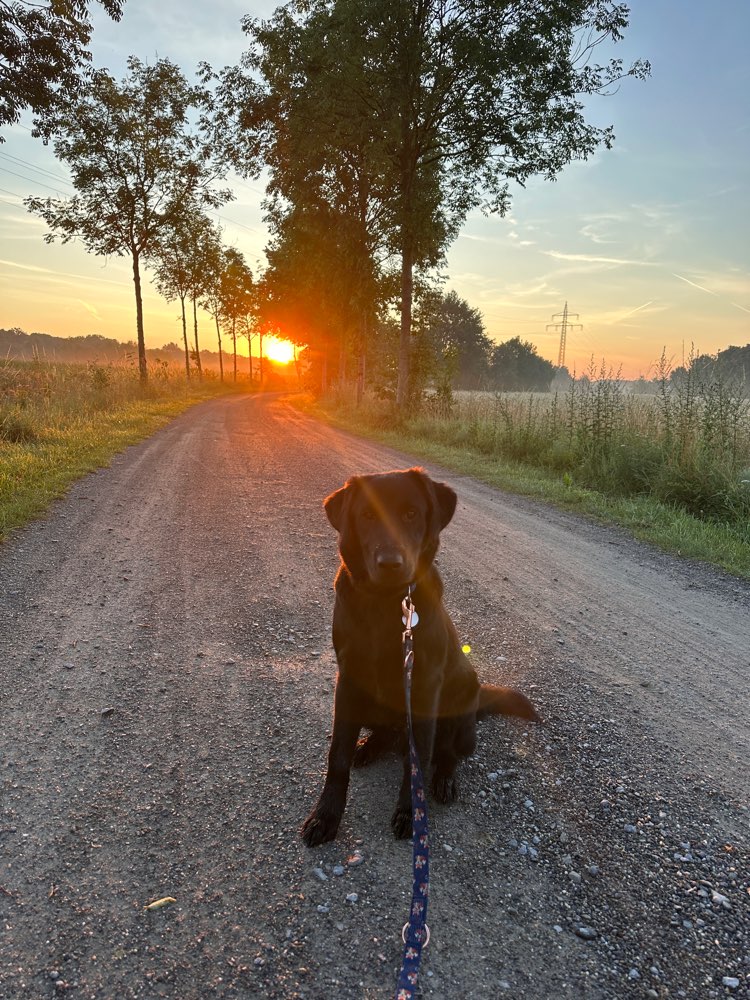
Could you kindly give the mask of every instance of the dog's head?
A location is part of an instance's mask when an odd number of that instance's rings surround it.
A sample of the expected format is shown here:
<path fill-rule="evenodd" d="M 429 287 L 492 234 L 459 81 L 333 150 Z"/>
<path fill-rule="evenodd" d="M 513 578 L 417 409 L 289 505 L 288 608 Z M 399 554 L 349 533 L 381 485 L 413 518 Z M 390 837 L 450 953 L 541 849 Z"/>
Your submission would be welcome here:
<path fill-rule="evenodd" d="M 447 485 L 435 482 L 420 468 L 354 477 L 325 500 L 324 507 L 329 520 L 340 536 L 339 545 L 342 560 L 354 580 L 381 589 L 401 588 L 418 579 L 432 564 L 438 548 L 440 531 L 450 522 L 456 508 L 457 494 Z"/>

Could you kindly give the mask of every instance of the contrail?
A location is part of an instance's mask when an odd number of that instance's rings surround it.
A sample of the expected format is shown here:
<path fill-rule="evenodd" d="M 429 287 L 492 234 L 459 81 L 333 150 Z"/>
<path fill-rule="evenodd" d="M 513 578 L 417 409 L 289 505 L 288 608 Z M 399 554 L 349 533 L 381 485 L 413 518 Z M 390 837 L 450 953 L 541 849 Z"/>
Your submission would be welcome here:
<path fill-rule="evenodd" d="M 646 308 L 652 304 L 654 300 L 649 300 L 649 301 L 639 306 L 627 313 L 623 316 L 619 318 L 618 322 L 621 322 L 637 313 Z"/>
<path fill-rule="evenodd" d="M 705 292 L 726 302 L 743 312 L 750 313 L 750 309 L 743 306 L 730 300 L 725 299 L 717 293 L 672 271 L 673 276 L 693 287 Z"/>
<path fill-rule="evenodd" d="M 717 293 L 682 276 L 673 272 L 672 271 L 673 276 L 686 283 L 715 297 L 719 298 L 721 297 Z"/>

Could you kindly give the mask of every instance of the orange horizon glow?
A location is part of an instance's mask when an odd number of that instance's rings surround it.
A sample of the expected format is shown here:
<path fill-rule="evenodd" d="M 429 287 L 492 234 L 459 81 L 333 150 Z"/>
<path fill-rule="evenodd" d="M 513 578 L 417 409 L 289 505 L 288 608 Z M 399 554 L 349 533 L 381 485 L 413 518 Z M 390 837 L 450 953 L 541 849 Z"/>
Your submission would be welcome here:
<path fill-rule="evenodd" d="M 265 357 L 279 364 L 290 364 L 295 358 L 295 346 L 291 341 L 273 336 L 268 336 L 263 338 L 263 353 Z"/>

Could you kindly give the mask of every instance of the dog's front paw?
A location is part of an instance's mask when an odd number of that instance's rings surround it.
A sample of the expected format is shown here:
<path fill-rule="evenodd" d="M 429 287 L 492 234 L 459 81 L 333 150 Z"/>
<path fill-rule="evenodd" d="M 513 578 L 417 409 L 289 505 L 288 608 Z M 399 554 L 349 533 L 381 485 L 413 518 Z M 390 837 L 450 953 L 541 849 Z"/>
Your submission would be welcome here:
<path fill-rule="evenodd" d="M 432 794 L 436 801 L 445 804 L 453 802 L 457 799 L 458 795 L 457 783 L 454 777 L 449 775 L 434 774 L 432 781 Z"/>
<path fill-rule="evenodd" d="M 394 835 L 398 839 L 406 839 L 412 836 L 412 818 L 410 806 L 406 808 L 397 805 L 391 820 L 391 825 Z"/>
<path fill-rule="evenodd" d="M 305 820 L 300 832 L 306 846 L 313 847 L 335 839 L 340 824 L 341 816 L 322 810 L 316 807 Z"/>

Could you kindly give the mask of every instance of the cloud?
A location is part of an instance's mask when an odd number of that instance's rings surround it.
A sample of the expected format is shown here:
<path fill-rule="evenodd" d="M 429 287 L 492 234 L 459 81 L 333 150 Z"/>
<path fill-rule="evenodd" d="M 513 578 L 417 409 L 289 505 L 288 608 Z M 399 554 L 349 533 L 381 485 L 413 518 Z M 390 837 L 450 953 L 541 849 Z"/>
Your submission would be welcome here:
<path fill-rule="evenodd" d="M 102 317 L 94 306 L 82 299 L 76 300 L 92 315 L 98 320 L 101 321 Z"/>
<path fill-rule="evenodd" d="M 607 224 L 615 220 L 611 217 L 604 216 L 597 219 L 593 219 L 585 224 L 580 231 L 581 236 L 598 245 L 610 245 L 618 242 L 618 241 L 606 238 L 604 234 L 600 231 L 600 228 L 606 228 Z"/>
<path fill-rule="evenodd" d="M 94 282 L 115 285 L 121 288 L 125 283 L 125 279 L 119 280 L 102 277 L 95 275 L 83 275 L 57 271 L 52 269 L 0 259 L 0 266 L 5 266 L 48 276 L 47 283 L 69 287 L 79 287 L 81 282 L 88 283 Z"/>
<path fill-rule="evenodd" d="M 504 242 L 501 238 L 481 236 L 464 232 L 460 232 L 458 239 L 467 240 L 471 242 L 485 243 L 497 245 L 501 245 Z"/>
<path fill-rule="evenodd" d="M 545 255 L 558 260 L 597 264 L 601 264 L 621 266 L 642 266 L 649 267 L 654 266 L 651 262 L 642 260 L 636 260 L 625 258 L 609 257 L 596 255 L 564 253 L 556 250 L 542 251 Z"/>
<path fill-rule="evenodd" d="M 602 313 L 598 313 L 595 319 L 597 323 L 607 326 L 636 325 L 634 324 L 626 324 L 626 320 L 638 314 L 651 315 L 657 314 L 663 312 L 668 308 L 666 304 L 659 304 L 654 300 L 649 300 L 634 308 L 614 310 Z"/>
<path fill-rule="evenodd" d="M 49 269 L 32 265 L 26 265 L 11 261 L 0 259 L 0 266 L 5 266 L 12 267 L 24 270 L 47 274 L 55 274 L 55 272 Z"/>

